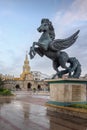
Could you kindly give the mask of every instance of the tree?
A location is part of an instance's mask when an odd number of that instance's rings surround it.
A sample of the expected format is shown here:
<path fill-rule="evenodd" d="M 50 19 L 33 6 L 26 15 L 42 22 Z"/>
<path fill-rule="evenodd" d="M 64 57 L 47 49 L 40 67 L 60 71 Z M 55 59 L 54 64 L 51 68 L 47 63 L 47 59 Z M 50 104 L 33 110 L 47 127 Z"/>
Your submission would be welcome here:
<path fill-rule="evenodd" d="M 4 81 L 0 76 L 0 88 L 3 88 L 4 82 Z"/>

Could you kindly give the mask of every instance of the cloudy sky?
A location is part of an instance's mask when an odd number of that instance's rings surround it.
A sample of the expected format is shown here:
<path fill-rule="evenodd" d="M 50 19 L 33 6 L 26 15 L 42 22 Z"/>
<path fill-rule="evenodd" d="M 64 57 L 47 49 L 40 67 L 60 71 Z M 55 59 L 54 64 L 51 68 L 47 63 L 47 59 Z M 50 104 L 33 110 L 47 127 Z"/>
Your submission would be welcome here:
<path fill-rule="evenodd" d="M 22 71 L 22 68 L 25 57 L 26 51 L 29 51 L 29 49 L 33 42 L 38 40 L 41 34 L 40 35 L 37 31 L 37 27 L 39 27 L 41 19 L 44 18 L 49 18 L 52 22 L 54 26 L 57 39 L 61 39 L 66 38 L 71 35 L 76 31 L 80 29 L 79 37 L 74 45 L 69 48 L 65 50 L 71 57 L 76 57 L 80 62 L 82 66 L 82 75 L 86 74 L 87 72 L 87 0 L 45 0 L 47 1 L 41 0 L 0 0 L 0 73 L 13 75 L 18 76 L 19 76 Z M 55 73 L 55 72 L 52 67 L 52 61 L 45 57 L 41 58 L 40 56 L 36 55 L 34 59 L 30 60 L 30 57 L 29 59 L 31 70 L 34 71 L 36 70 L 49 75 Z"/>

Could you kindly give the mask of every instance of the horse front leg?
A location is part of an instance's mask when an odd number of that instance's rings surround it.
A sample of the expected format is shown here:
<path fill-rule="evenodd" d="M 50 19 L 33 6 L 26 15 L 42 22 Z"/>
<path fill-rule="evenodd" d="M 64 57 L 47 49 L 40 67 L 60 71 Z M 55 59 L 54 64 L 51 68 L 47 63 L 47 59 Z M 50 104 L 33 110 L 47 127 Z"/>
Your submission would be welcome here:
<path fill-rule="evenodd" d="M 36 54 L 35 49 L 35 45 L 39 46 L 38 45 L 39 43 L 37 42 L 33 42 L 32 49 L 34 54 Z"/>
<path fill-rule="evenodd" d="M 33 42 L 33 46 L 32 46 L 34 49 L 35 45 L 39 45 L 39 43 L 37 42 Z"/>
<path fill-rule="evenodd" d="M 35 47 L 35 45 L 38 45 L 38 42 L 33 42 L 33 44 L 30 48 L 30 50 L 29 54 L 31 59 L 33 59 L 36 54 Z"/>
<path fill-rule="evenodd" d="M 29 56 L 30 54 L 30 59 L 33 59 L 35 55 L 35 52 L 32 47 L 30 47 Z"/>
<path fill-rule="evenodd" d="M 33 42 L 33 44 L 31 48 L 32 48 L 32 52 L 35 53 L 35 48 L 36 42 Z"/>

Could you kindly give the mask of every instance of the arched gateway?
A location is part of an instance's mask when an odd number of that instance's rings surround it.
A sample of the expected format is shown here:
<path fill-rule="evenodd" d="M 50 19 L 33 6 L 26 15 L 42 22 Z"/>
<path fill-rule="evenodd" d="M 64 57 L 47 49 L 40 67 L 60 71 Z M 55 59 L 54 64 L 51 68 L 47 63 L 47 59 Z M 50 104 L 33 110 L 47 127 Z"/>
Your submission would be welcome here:
<path fill-rule="evenodd" d="M 16 90 L 21 90 L 20 85 L 18 84 L 15 86 Z"/>
<path fill-rule="evenodd" d="M 32 84 L 29 82 L 27 85 L 27 89 L 28 91 L 31 90 Z"/>

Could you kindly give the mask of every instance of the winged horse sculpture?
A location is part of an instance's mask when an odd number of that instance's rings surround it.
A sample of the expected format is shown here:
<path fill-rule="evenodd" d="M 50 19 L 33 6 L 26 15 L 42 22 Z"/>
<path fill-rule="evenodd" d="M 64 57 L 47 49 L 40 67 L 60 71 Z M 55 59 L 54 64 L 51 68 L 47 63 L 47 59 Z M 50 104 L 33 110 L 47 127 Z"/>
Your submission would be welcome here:
<path fill-rule="evenodd" d="M 55 35 L 54 28 L 51 21 L 48 19 L 43 19 L 42 18 L 41 23 L 40 27 L 36 30 L 38 30 L 38 32 L 42 33 L 42 34 L 39 40 L 37 41 L 39 42 L 33 42 L 33 44 L 30 48 L 30 50 L 29 54 L 31 59 L 33 59 L 36 54 L 36 53 L 40 55 L 42 58 L 45 55 L 46 56 L 52 60 L 53 62 L 53 67 L 56 72 L 56 73 L 53 77 L 54 79 L 57 75 L 60 78 L 62 78 L 63 75 L 68 73 L 68 77 L 71 78 L 79 78 L 81 73 L 81 65 L 78 60 L 74 57 L 69 57 L 67 53 L 63 51 L 62 50 L 66 49 L 73 45 L 77 39 L 78 37 L 79 32 L 80 32 L 79 30 L 74 33 L 74 34 L 69 37 L 65 39 L 55 39 Z M 57 69 L 61 66 L 64 70 L 59 71 L 59 69 Z M 69 66 L 66 65 L 66 63 L 69 63 Z"/>

